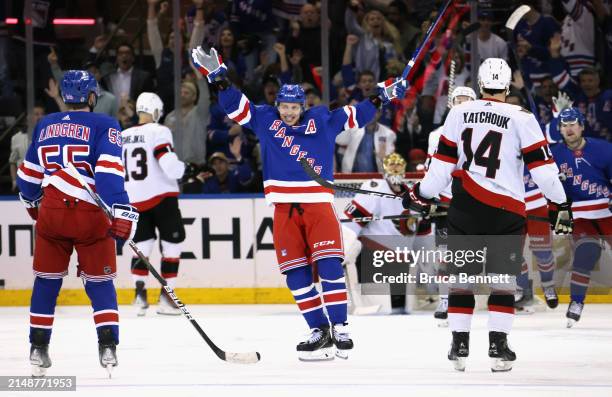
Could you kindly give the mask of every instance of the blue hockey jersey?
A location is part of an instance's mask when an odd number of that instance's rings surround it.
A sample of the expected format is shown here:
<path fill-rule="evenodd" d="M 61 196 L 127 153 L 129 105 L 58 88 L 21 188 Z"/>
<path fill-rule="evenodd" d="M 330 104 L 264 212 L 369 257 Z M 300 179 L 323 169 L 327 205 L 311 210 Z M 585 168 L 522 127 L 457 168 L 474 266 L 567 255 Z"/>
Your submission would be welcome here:
<path fill-rule="evenodd" d="M 586 145 L 580 150 L 571 150 L 563 143 L 554 144 L 551 148 L 552 154 L 561 172 L 566 175 L 566 179 L 563 183 L 567 196 L 572 202 L 572 209 L 574 218 L 593 219 L 600 219 L 612 216 L 609 207 L 610 193 L 612 189 L 612 144 L 602 140 L 591 138 L 586 138 Z"/>
<path fill-rule="evenodd" d="M 319 185 L 306 174 L 299 161 L 305 158 L 317 172 L 328 181 L 333 181 L 333 166 L 335 142 L 336 136 L 345 129 L 363 127 L 374 118 L 377 109 L 368 99 L 353 106 L 345 106 L 330 112 L 325 106 L 316 106 L 305 111 L 297 125 L 289 126 L 282 121 L 275 107 L 268 105 L 253 105 L 246 96 L 236 89 L 231 87 L 219 92 L 219 102 L 230 118 L 236 122 L 253 130 L 259 139 L 263 164 L 264 193 L 268 203 L 283 202 L 297 202 L 308 203 L 333 201 L 333 191 Z"/>
<path fill-rule="evenodd" d="M 121 152 L 121 131 L 118 122 L 109 116 L 96 113 L 74 111 L 49 114 L 38 122 L 33 131 L 32 142 L 25 156 L 25 160 L 18 170 L 18 185 L 23 195 L 30 200 L 40 196 L 44 187 L 52 185 L 62 192 L 75 198 L 95 204 L 93 200 L 81 186 L 77 179 L 71 176 L 66 167 L 71 161 L 86 181 L 101 197 L 104 202 L 111 207 L 114 203 L 129 204 L 129 199 L 124 187 L 124 170 Z"/>

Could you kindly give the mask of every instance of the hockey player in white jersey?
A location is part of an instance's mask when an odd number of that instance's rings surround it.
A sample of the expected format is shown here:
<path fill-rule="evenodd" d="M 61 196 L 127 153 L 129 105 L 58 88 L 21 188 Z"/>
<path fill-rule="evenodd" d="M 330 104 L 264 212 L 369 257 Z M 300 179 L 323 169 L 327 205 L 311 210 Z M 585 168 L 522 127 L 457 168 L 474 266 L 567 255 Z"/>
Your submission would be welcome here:
<path fill-rule="evenodd" d="M 457 263 L 449 264 L 449 272 L 458 278 L 484 273 L 489 276 L 490 295 L 488 299 L 489 317 L 489 355 L 493 372 L 510 370 L 517 356 L 508 346 L 507 338 L 512 326 L 514 307 L 515 278 L 520 272 L 525 223 L 523 168 L 526 164 L 534 180 L 551 203 L 549 207 L 549 219 L 553 230 L 559 233 L 569 233 L 572 229 L 572 213 L 563 188 L 557 176 L 558 172 L 538 123 L 533 114 L 518 106 L 505 103 L 512 75 L 511 70 L 504 60 L 490 57 L 481 64 L 478 75 L 482 99 L 466 102 L 451 109 L 445 122 L 438 147 L 425 178 L 414 186 L 404 197 L 404 206 L 426 215 L 435 207 L 433 199 L 452 182 L 452 199 L 448 213 L 448 249 L 458 258 L 459 250 L 482 251 L 487 248 L 484 262 L 474 260 L 461 266 Z M 450 284 L 448 317 L 452 335 L 452 344 L 448 356 L 457 370 L 463 371 L 469 351 L 469 336 L 472 316 L 475 305 L 474 284 L 467 280 Z M 502 236 L 503 243 L 493 245 L 495 235 Z"/>
<path fill-rule="evenodd" d="M 439 326 L 447 326 L 448 308 L 448 284 L 439 284 L 439 300 L 438 305 L 434 313 L 434 317 L 440 321 Z M 450 96 L 450 108 L 463 102 L 476 100 L 476 94 L 472 88 L 465 86 L 458 86 L 452 92 Z M 440 216 L 433 219 L 435 227 L 435 244 L 439 249 L 446 250 L 447 223 L 446 216 Z M 431 132 L 428 138 L 428 144 L 426 168 L 429 168 L 432 159 L 437 150 L 439 141 L 443 131 L 442 125 Z M 438 199 L 444 203 L 450 203 L 452 196 L 450 183 L 439 195 Z M 446 264 L 442 263 L 436 264 L 440 275 L 446 275 Z"/>
<path fill-rule="evenodd" d="M 354 307 L 353 313 L 375 314 L 373 313 L 388 314 L 397 310 L 404 311 L 403 299 L 399 299 L 399 307 L 392 307 L 391 302 L 388 296 L 374 295 L 370 297 L 361 296 L 357 300 L 354 296 L 360 293 L 355 287 L 357 283 L 357 278 L 354 270 L 358 266 L 357 259 L 361 251 L 362 244 L 373 243 L 377 245 L 390 243 L 388 236 L 400 237 L 398 240 L 393 239 L 393 243 L 412 246 L 413 235 L 418 232 L 416 222 L 411 222 L 418 218 L 414 218 L 395 220 L 383 220 L 364 222 L 352 222 L 343 224 L 343 241 L 345 248 L 345 259 L 343 263 L 349 276 L 352 299 L 360 301 L 366 310 L 362 310 L 358 307 Z M 400 201 L 367 194 L 357 194 L 349 204 L 345 207 L 344 214 L 350 219 L 375 216 L 381 217 L 410 213 L 404 209 Z M 364 182 L 361 187 L 363 189 L 391 194 L 401 195 L 407 190 L 404 177 L 406 170 L 406 161 L 398 153 L 392 153 L 383 158 L 384 178 L 376 178 Z M 385 241 L 378 241 L 381 236 L 385 237 Z M 357 306 L 357 302 L 352 302 L 353 306 Z M 357 240 L 361 236 L 363 241 Z"/>
<path fill-rule="evenodd" d="M 159 233 L 161 250 L 161 274 L 171 288 L 175 288 L 181 251 L 181 243 L 186 237 L 177 198 L 179 191 L 177 180 L 184 175 L 187 166 L 174 154 L 171 130 L 157 122 L 163 113 L 163 103 L 155 93 L 144 92 L 137 97 L 136 109 L 139 119 L 139 124 L 122 132 L 123 144 L 123 159 L 125 166 L 125 184 L 131 203 L 141 212 L 141 221 L 134 238 L 140 250 L 148 257 L 151 253 L 156 241 L 156 229 Z M 131 271 L 135 286 L 135 304 L 138 308 L 138 315 L 143 316 L 148 307 L 145 283 L 149 272 L 147 266 L 135 256 L 132 260 Z M 181 311 L 174 304 L 171 299 L 164 294 L 162 288 L 157 313 L 161 314 L 180 315 Z"/>

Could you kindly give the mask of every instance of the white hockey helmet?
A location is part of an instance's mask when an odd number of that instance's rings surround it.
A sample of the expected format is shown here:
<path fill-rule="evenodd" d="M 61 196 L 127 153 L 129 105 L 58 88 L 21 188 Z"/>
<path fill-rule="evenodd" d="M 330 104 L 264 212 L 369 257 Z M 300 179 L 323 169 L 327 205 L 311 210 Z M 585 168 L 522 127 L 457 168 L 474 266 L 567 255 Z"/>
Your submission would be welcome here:
<path fill-rule="evenodd" d="M 476 100 L 476 94 L 472 88 L 465 86 L 457 86 L 452 92 L 450 97 L 451 101 L 451 106 L 452 106 L 456 105 L 455 100 L 458 97 L 462 96 L 469 97 L 471 101 L 472 100 Z"/>
<path fill-rule="evenodd" d="M 138 97 L 136 103 L 136 112 L 143 112 L 152 115 L 154 122 L 158 122 L 163 113 L 163 102 L 157 94 L 149 92 L 142 92 Z"/>
<path fill-rule="evenodd" d="M 506 61 L 500 58 L 486 58 L 479 67 L 478 76 L 478 81 L 481 93 L 483 89 L 503 89 L 508 93 L 509 88 L 512 77 L 512 72 Z"/>

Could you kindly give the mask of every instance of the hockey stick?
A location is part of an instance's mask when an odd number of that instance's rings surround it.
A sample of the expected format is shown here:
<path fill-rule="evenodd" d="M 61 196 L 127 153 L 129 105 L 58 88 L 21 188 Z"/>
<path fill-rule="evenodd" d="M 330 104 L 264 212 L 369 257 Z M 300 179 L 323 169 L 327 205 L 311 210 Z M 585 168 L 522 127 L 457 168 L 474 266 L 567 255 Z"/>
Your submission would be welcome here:
<path fill-rule="evenodd" d="M 337 185 L 322 178 L 310 165 L 306 159 L 301 159 L 300 162 L 306 174 L 321 186 L 331 189 L 370 195 L 387 198 L 399 199 L 402 200 L 403 196 L 398 196 L 390 193 L 378 192 L 345 186 Z M 532 215 L 528 215 L 526 219 L 541 222 L 550 222 L 548 218 Z M 444 208 L 448 208 L 450 206 L 446 203 L 435 200 L 434 205 Z M 446 215 L 446 213 L 439 213 L 437 216 L 435 212 L 427 216 L 429 217 Z M 402 216 L 401 215 L 389 216 L 392 217 Z M 394 218 L 398 220 L 402 218 Z M 370 218 L 369 216 L 364 218 Z"/>
<path fill-rule="evenodd" d="M 139 250 L 134 241 L 130 239 L 127 242 L 134 252 L 145 265 L 162 286 L 168 295 L 174 302 L 176 306 L 180 308 L 184 315 L 190 322 L 213 351 L 220 359 L 228 362 L 242 364 L 249 364 L 256 363 L 260 360 L 261 356 L 259 352 L 240 353 L 234 353 L 226 352 L 219 348 L 214 343 L 203 330 L 185 306 L 176 295 L 173 290 L 150 263 L 143 253 Z M 68 163 L 68 168 L 73 177 L 75 177 L 96 203 L 100 207 L 111 222 L 113 218 L 111 211 L 98 194 L 93 191 L 72 163 Z"/>
<path fill-rule="evenodd" d="M 440 10 L 438 14 L 437 18 L 434 23 L 431 24 L 423 40 L 413 53 L 411 58 L 404 69 L 402 74 L 402 78 L 405 82 L 409 74 L 416 61 L 420 56 L 422 51 L 427 45 L 429 41 L 431 36 L 437 33 L 440 28 L 440 22 L 444 19 L 444 15 L 451 4 L 453 0 L 448 0 L 445 4 Z"/>
<path fill-rule="evenodd" d="M 530 109 L 537 119 L 537 108 L 534 100 L 525 83 L 525 75 L 522 68 L 521 63 L 516 50 L 516 41 L 514 38 L 514 29 L 523 16 L 532 9 L 526 5 L 522 5 L 513 12 L 505 23 L 507 39 L 514 60 L 518 69 L 518 70 L 522 77 L 524 82 L 521 91 L 528 101 Z"/>
<path fill-rule="evenodd" d="M 422 216 L 418 215 L 405 214 L 403 215 L 375 216 L 371 216 L 350 218 L 341 219 L 340 222 L 343 223 L 368 222 L 386 220 L 398 220 L 414 218 L 422 218 Z M 428 218 L 433 217 L 445 216 L 448 214 L 445 212 L 437 212 L 429 215 Z"/>

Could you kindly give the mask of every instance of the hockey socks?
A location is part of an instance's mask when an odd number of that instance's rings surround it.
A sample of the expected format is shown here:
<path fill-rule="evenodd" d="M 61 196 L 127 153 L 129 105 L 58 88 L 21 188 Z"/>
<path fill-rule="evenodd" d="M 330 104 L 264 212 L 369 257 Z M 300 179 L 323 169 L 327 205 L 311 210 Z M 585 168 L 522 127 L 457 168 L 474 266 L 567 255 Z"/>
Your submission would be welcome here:
<path fill-rule="evenodd" d="M 86 292 L 91 301 L 93 312 L 93 316 L 100 343 L 103 339 L 106 343 L 108 338 L 105 334 L 104 329 L 110 329 L 115 343 L 119 344 L 119 318 L 116 291 L 112 280 L 98 282 L 84 281 Z"/>
<path fill-rule="evenodd" d="M 46 279 L 36 276 L 34 283 L 32 293 L 30 309 L 30 343 L 48 344 L 50 340 L 54 318 L 54 313 L 59 292 L 62 285 L 63 279 Z M 36 333 L 36 338 L 32 337 Z"/>
<path fill-rule="evenodd" d="M 488 302 L 489 315 L 488 326 L 489 331 L 502 332 L 506 334 L 509 334 L 512 327 L 514 316 L 514 295 L 495 293 L 493 290 L 489 297 Z"/>
<path fill-rule="evenodd" d="M 347 320 L 347 293 L 344 273 L 340 259 L 335 257 L 317 260 L 318 272 L 322 288 L 323 300 L 330 320 L 332 324 L 344 324 Z"/>
<path fill-rule="evenodd" d="M 590 275 L 601 255 L 601 247 L 599 243 L 593 242 L 582 242 L 575 248 L 572 270 L 570 289 L 571 301 L 583 304 L 590 281 Z"/>
<path fill-rule="evenodd" d="M 475 305 L 475 300 L 473 292 L 461 291 L 463 292 L 455 292 L 451 291 L 448 298 L 448 321 L 450 330 L 454 332 L 470 332 L 471 326 L 471 322 Z"/>
<path fill-rule="evenodd" d="M 312 268 L 309 266 L 302 266 L 286 271 L 286 279 L 287 285 L 291 291 L 298 306 L 308 325 L 311 329 L 318 328 L 322 326 L 328 326 L 329 322 L 323 311 L 323 307 L 320 295 L 313 282 Z"/>

